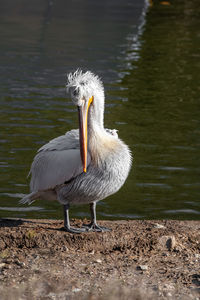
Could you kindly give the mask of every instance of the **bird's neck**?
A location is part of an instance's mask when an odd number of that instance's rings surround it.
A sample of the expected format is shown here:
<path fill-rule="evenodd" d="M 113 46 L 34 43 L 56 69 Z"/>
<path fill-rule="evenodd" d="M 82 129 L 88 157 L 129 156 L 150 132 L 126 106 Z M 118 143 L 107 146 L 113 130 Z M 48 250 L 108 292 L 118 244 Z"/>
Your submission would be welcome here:
<path fill-rule="evenodd" d="M 90 107 L 88 118 L 88 151 L 90 152 L 91 156 L 93 156 L 92 153 L 95 153 L 97 147 L 96 147 L 100 140 L 99 138 L 102 134 L 104 131 L 104 122 L 103 117 L 104 113 L 98 113 L 100 112 L 96 103 L 93 102 L 93 106 Z"/>
<path fill-rule="evenodd" d="M 88 123 L 90 130 L 94 132 L 94 131 L 103 130 L 104 128 L 104 103 L 105 105 L 104 92 L 102 91 L 96 94 L 93 100 L 93 102 L 90 108 L 89 113 L 89 121 Z"/>
<path fill-rule="evenodd" d="M 88 124 L 88 135 L 91 137 L 93 134 L 104 131 L 104 121 L 103 114 L 102 116 L 98 116 L 98 118 L 95 118 L 95 119 L 91 117 Z"/>
<path fill-rule="evenodd" d="M 108 134 L 104 128 L 103 124 L 100 124 L 96 122 L 92 122 L 94 123 L 90 123 L 88 134 L 88 150 L 90 154 L 92 161 L 96 166 L 101 167 L 106 157 L 107 157 L 118 149 L 119 145 L 118 139 L 110 134 Z"/>
<path fill-rule="evenodd" d="M 101 138 L 104 134 L 105 131 L 104 126 L 103 118 L 98 120 L 96 119 L 91 118 L 89 123 L 88 126 L 88 145 L 90 146 L 91 142 L 93 145 L 94 141 L 101 139 Z"/>
<path fill-rule="evenodd" d="M 92 106 L 90 112 L 89 110 L 88 127 L 88 151 L 90 152 L 91 158 L 94 164 L 100 166 L 104 160 L 104 158 L 108 156 L 111 153 L 115 152 L 119 145 L 118 139 L 117 139 L 113 136 L 110 134 L 108 134 L 104 128 L 104 98 L 103 96 L 98 99 L 94 98 L 93 106 Z"/>

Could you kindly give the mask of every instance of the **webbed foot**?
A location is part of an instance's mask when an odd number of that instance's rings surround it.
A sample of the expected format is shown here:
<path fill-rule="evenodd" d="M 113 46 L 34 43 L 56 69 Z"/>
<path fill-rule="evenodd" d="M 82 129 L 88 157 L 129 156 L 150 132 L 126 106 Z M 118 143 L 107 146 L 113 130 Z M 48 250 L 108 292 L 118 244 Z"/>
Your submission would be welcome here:
<path fill-rule="evenodd" d="M 66 226 L 65 226 L 61 229 L 64 231 L 75 234 L 80 234 L 81 233 L 89 231 L 87 229 L 87 228 L 84 227 L 80 228 L 74 228 Z"/>
<path fill-rule="evenodd" d="M 91 223 L 87 225 L 83 225 L 86 229 L 86 231 L 93 232 L 107 232 L 112 231 L 112 229 L 105 227 L 99 225 L 95 223 Z"/>

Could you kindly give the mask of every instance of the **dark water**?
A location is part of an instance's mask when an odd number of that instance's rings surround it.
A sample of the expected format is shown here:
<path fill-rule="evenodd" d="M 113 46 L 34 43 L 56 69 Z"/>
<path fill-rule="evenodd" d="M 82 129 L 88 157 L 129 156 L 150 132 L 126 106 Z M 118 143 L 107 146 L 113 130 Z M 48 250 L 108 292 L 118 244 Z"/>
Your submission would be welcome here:
<path fill-rule="evenodd" d="M 51 139 L 77 126 L 77 111 L 65 96 L 66 73 L 79 67 L 92 70 L 103 78 L 106 91 L 106 104 L 105 127 L 119 129 L 119 136 L 129 145 L 134 154 L 134 164 L 130 175 L 125 185 L 118 193 L 99 203 L 98 217 L 111 219 L 128 218 L 158 218 L 199 219 L 200 215 L 200 104 L 200 20 L 198 12 L 198 1 L 176 1 L 176 5 L 169 2 L 154 2 L 149 8 L 142 0 L 126 1 L 122 0 L 104 1 L 35 1 L 6 1 L 1 1 L 0 10 L 0 101 L 1 105 L 0 132 L 0 181 L 0 216 L 12 217 L 62 218 L 62 209 L 58 203 L 39 201 L 28 207 L 18 206 L 18 200 L 29 191 L 26 177 L 33 158 L 38 148 Z M 87 206 L 72 208 L 71 216 L 89 216 Z"/>

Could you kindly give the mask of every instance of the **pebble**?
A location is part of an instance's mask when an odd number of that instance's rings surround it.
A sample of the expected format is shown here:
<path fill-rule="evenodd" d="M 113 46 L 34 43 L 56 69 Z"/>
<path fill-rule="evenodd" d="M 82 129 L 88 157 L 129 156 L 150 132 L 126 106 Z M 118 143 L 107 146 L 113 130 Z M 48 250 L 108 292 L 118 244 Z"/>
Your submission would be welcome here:
<path fill-rule="evenodd" d="M 21 267 L 25 266 L 25 263 L 23 262 L 21 262 L 17 260 L 15 262 L 16 266 L 17 264 L 20 268 Z"/>
<path fill-rule="evenodd" d="M 146 265 L 140 265 L 136 268 L 143 271 L 147 271 L 148 270 L 148 266 Z"/>
<path fill-rule="evenodd" d="M 164 284 L 164 288 L 168 290 L 174 290 L 175 289 L 174 285 L 170 284 Z"/>
<path fill-rule="evenodd" d="M 65 246 L 64 245 L 62 250 L 64 251 L 68 251 L 69 249 Z"/>
<path fill-rule="evenodd" d="M 158 223 L 155 223 L 154 226 L 154 228 L 162 229 L 167 228 L 163 225 Z"/>
<path fill-rule="evenodd" d="M 102 260 L 100 259 L 96 259 L 96 261 L 94 262 L 98 263 L 102 263 Z"/>
<path fill-rule="evenodd" d="M 175 248 L 176 244 L 176 240 L 174 236 L 173 235 L 171 236 L 163 236 L 159 239 L 159 243 L 162 248 L 168 248 L 166 249 L 171 250 Z"/>
<path fill-rule="evenodd" d="M 71 291 L 75 293 L 82 291 L 81 290 L 80 288 L 79 288 L 75 288 Z"/>

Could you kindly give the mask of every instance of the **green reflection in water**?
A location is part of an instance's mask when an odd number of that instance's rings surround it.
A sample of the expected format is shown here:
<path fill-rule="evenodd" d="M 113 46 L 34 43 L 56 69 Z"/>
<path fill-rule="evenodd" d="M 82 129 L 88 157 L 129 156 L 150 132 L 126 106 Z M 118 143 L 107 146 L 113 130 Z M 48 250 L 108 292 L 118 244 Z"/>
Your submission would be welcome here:
<path fill-rule="evenodd" d="M 126 96 L 130 100 L 115 108 L 115 118 L 125 124 L 119 127 L 121 136 L 127 141 L 134 153 L 134 166 L 126 186 L 116 195 L 111 199 L 113 210 L 118 209 L 118 213 L 122 211 L 130 214 L 134 214 L 148 218 L 186 218 L 199 219 L 200 213 L 200 174 L 199 170 L 200 154 L 199 140 L 200 134 L 199 126 L 200 120 L 199 98 L 200 66 L 200 37 L 199 30 L 200 21 L 196 12 L 198 2 L 189 3 L 185 1 L 185 3 L 179 3 L 165 7 L 158 3 L 151 8 L 147 14 L 145 30 L 141 38 L 142 47 L 139 52 L 140 56 L 139 60 L 133 64 L 133 69 L 130 74 L 123 79 L 122 86 L 126 89 L 121 92 L 122 97 Z M 119 207 L 113 203 L 116 199 Z"/>

